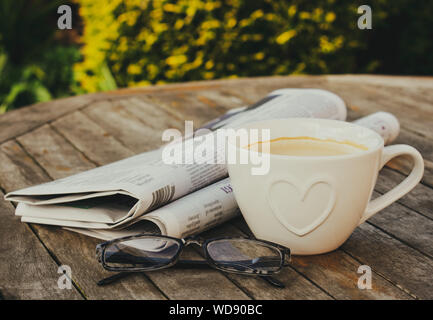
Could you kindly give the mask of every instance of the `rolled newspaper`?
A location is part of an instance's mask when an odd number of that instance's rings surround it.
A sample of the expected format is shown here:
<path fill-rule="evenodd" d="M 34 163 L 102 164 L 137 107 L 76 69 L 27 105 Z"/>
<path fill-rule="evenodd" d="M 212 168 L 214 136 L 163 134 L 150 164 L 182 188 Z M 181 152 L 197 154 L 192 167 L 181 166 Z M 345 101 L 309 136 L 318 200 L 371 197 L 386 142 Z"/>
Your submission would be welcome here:
<path fill-rule="evenodd" d="M 144 153 L 62 179 L 12 192 L 6 195 L 7 200 L 19 202 L 15 213 L 25 222 L 48 224 L 80 228 L 101 229 L 117 229 L 126 227 L 137 220 L 137 218 L 169 203 L 227 177 L 227 167 L 218 160 L 224 160 L 223 153 L 208 154 L 211 159 L 218 158 L 216 163 L 191 163 L 187 162 L 168 164 L 163 156 L 164 147 L 153 151 Z M 344 101 L 332 92 L 318 89 L 286 89 L 272 92 L 267 96 L 253 105 L 230 112 L 207 124 L 205 128 L 212 130 L 220 128 L 233 128 L 254 121 L 278 118 L 307 117 L 341 120 L 346 120 L 346 107 Z M 192 141 L 195 149 L 199 148 L 201 136 L 193 139 L 185 139 L 185 144 Z M 194 153 L 189 149 L 183 153 L 189 156 Z"/>
<path fill-rule="evenodd" d="M 384 144 L 389 144 L 394 141 L 397 137 L 399 133 L 400 129 L 400 125 L 398 120 L 395 116 L 390 113 L 386 112 L 377 112 L 372 114 L 354 121 L 353 123 L 369 128 L 381 135 L 384 140 Z"/>

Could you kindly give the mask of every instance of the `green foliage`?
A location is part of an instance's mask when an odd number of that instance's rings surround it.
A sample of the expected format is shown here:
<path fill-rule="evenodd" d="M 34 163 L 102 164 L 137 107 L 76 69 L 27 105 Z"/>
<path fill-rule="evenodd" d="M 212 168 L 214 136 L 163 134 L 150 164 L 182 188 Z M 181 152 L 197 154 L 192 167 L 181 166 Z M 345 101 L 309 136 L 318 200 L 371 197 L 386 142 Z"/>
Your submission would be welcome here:
<path fill-rule="evenodd" d="M 304 1 L 277 1 L 215 0 L 211 1 L 197 0 L 164 1 L 114 0 L 101 11 L 103 1 L 80 0 L 80 13 L 85 23 L 83 55 L 85 60 L 76 67 L 78 78 L 85 89 L 91 91 L 100 91 L 102 79 L 100 69 L 106 63 L 119 87 L 152 83 L 209 79 L 225 77 L 254 76 L 276 74 L 311 73 L 329 73 L 335 55 L 339 55 L 340 73 L 356 65 L 353 52 L 364 46 L 355 31 L 357 15 L 355 6 L 348 4 L 337 6 L 334 1 L 324 0 L 311 3 Z"/>
<path fill-rule="evenodd" d="M 56 46 L 45 52 L 38 61 L 22 65 L 16 65 L 9 62 L 6 54 L 0 54 L 0 113 L 8 110 L 35 103 L 50 100 L 55 97 L 60 97 L 72 95 L 78 90 L 75 86 L 74 77 L 72 65 L 80 60 L 80 54 L 77 48 L 73 47 L 68 47 Z"/>
<path fill-rule="evenodd" d="M 373 12 L 373 29 L 367 33 L 365 38 L 366 50 L 358 52 L 357 58 L 360 65 L 367 65 L 373 62 L 377 65 L 371 72 L 384 74 L 429 75 L 433 75 L 433 1 L 429 0 L 377 0 L 371 1 Z"/>
<path fill-rule="evenodd" d="M 30 66 L 23 68 L 16 69 L 6 65 L 7 57 L 3 54 L 1 57 L 0 74 L 2 80 L 0 82 L 0 113 L 7 111 L 7 110 L 18 106 L 30 104 L 36 101 L 46 101 L 51 99 L 51 95 L 47 89 L 42 83 L 42 79 L 45 73 L 41 69 L 36 66 Z"/>
<path fill-rule="evenodd" d="M 67 95 L 156 83 L 251 76 L 301 74 L 351 73 L 417 74 L 433 75 L 433 0 L 375 0 L 365 1 L 319 0 L 315 1 L 299 0 L 104 0 L 0 0 L 0 112 L 25 105 Z M 53 38 L 57 31 L 57 7 L 62 4 L 79 5 L 79 14 L 84 26 L 81 47 L 62 44 Z M 373 13 L 373 30 L 359 30 L 357 7 L 363 4 L 371 5 Z M 74 32 L 79 32 L 77 22 L 74 18 Z"/>
<path fill-rule="evenodd" d="M 51 1 L 39 0 L 1 0 L 0 5 L 0 113 L 10 109 L 42 101 L 47 101 L 54 97 L 69 95 L 73 93 L 74 79 L 72 66 L 80 59 L 79 49 L 73 47 L 68 47 L 57 45 L 53 38 L 54 34 L 57 30 L 57 7 L 65 2 L 58 0 Z"/>
<path fill-rule="evenodd" d="M 52 43 L 52 37 L 57 30 L 57 7 L 64 1 L 58 0 L 0 0 L 0 46 L 2 50 L 9 58 L 9 63 L 17 65 L 22 65 L 28 62 L 34 61 L 35 57 L 39 57 Z"/>
<path fill-rule="evenodd" d="M 432 24 L 433 20 L 432 1 L 386 0 L 374 0 L 367 2 L 373 8 L 373 30 L 359 30 L 357 26 L 358 15 L 357 8 L 365 2 L 326 0 L 311 1 L 303 0 L 281 1 L 261 0 L 254 1 L 242 0 L 148 0 L 112 0 L 108 6 L 103 0 L 78 0 L 81 6 L 80 13 L 85 24 L 82 53 L 85 60 L 76 66 L 77 76 L 82 87 L 89 91 L 98 91 L 106 81 L 101 71 L 107 65 L 118 86 L 129 86 L 165 82 L 197 80 L 230 77 L 297 74 L 350 73 L 415 73 L 428 74 L 433 72 L 432 50 Z M 424 61 L 422 67 L 416 61 Z"/>
<path fill-rule="evenodd" d="M 22 65 L 17 65 L 9 62 L 6 54 L 0 54 L 0 113 L 4 112 L 8 110 L 35 103 L 50 100 L 54 98 L 71 95 L 78 91 L 74 79 L 73 68 L 73 64 L 79 61 L 80 57 L 79 50 L 74 47 L 55 46 L 48 51 L 44 52 L 38 60 L 33 62 Z"/>
<path fill-rule="evenodd" d="M 73 65 L 78 62 L 81 58 L 78 47 L 72 46 L 62 46 L 58 45 L 52 47 L 43 54 L 39 64 L 41 68 L 46 72 L 42 82 L 49 90 L 54 97 L 62 97 L 71 95 L 80 90 L 76 85 L 74 78 Z"/>

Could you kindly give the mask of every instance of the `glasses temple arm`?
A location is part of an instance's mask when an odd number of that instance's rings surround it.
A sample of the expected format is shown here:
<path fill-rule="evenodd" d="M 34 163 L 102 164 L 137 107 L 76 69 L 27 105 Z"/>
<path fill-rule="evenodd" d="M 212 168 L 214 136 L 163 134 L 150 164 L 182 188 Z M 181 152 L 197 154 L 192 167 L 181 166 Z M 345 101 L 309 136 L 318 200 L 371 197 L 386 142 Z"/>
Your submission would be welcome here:
<path fill-rule="evenodd" d="M 201 260 L 179 260 L 175 266 L 176 267 L 177 266 L 183 268 L 211 268 L 207 261 Z M 271 285 L 275 287 L 283 289 L 285 286 L 282 282 L 275 278 L 271 276 L 258 276 L 267 282 Z"/>
<path fill-rule="evenodd" d="M 270 284 L 275 287 L 283 289 L 285 286 L 282 282 L 275 278 L 271 276 L 258 276 L 263 279 Z"/>
<path fill-rule="evenodd" d="M 179 260 L 176 265 L 172 267 L 179 268 L 186 268 L 190 269 L 195 268 L 210 268 L 209 264 L 205 261 L 195 260 Z M 103 286 L 112 283 L 116 281 L 127 277 L 138 272 L 128 272 L 124 271 L 126 272 L 120 272 L 106 278 L 102 279 L 96 283 L 99 286 Z"/>
<path fill-rule="evenodd" d="M 113 275 L 100 280 L 97 283 L 98 286 L 103 286 L 112 283 L 116 281 L 124 278 L 134 273 L 132 272 L 121 272 Z"/>
<path fill-rule="evenodd" d="M 180 260 L 172 267 L 184 269 L 191 268 L 211 268 L 207 261 L 203 260 Z M 138 272 L 120 272 L 108 277 L 101 280 L 97 282 L 97 286 L 102 286 L 107 285 L 119 280 L 127 277 Z M 275 278 L 271 276 L 258 276 L 277 288 L 285 288 L 284 284 Z"/>

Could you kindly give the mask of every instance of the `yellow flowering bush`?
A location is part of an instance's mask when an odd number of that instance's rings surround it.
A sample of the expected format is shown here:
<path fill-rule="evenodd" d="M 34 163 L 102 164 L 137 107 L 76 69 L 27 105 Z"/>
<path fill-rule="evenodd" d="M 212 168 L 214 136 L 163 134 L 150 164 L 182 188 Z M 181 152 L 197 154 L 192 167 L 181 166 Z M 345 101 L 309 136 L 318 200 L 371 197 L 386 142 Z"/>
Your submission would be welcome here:
<path fill-rule="evenodd" d="M 356 5 L 348 3 L 336 5 L 334 0 L 307 1 L 235 0 L 180 0 L 176 1 L 162 0 L 76 0 L 80 6 L 79 12 L 84 22 L 83 46 L 81 50 L 83 61 L 75 65 L 76 76 L 82 88 L 90 92 L 109 89 L 119 86 L 129 86 L 168 82 L 277 74 L 277 75 L 307 73 L 347 72 L 355 64 L 354 52 L 363 47 L 362 34 L 356 27 L 357 18 Z"/>

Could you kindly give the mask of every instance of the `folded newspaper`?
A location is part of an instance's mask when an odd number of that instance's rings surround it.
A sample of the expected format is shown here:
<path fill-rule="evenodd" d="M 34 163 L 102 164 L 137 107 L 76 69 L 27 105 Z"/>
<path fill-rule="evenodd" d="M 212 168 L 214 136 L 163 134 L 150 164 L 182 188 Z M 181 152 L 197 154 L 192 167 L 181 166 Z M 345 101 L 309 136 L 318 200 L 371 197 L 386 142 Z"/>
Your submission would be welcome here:
<path fill-rule="evenodd" d="M 215 164 L 166 164 L 162 159 L 163 147 L 65 178 L 12 192 L 5 196 L 6 200 L 18 202 L 16 213 L 25 222 L 56 225 L 101 239 L 108 239 L 145 232 L 159 233 L 176 237 L 183 237 L 201 232 L 236 216 L 239 212 L 232 190 L 224 161 L 215 161 Z M 202 127 L 214 131 L 221 128 L 233 128 L 249 122 L 276 118 L 307 117 L 346 120 L 346 106 L 342 99 L 329 91 L 317 89 L 281 89 L 272 92 L 263 99 L 251 106 L 234 109 Z M 392 114 L 379 112 L 357 120 L 358 124 L 369 127 L 379 133 L 387 144 L 395 139 L 399 131 L 398 121 Z M 203 139 L 191 138 L 195 144 L 205 143 Z"/>

